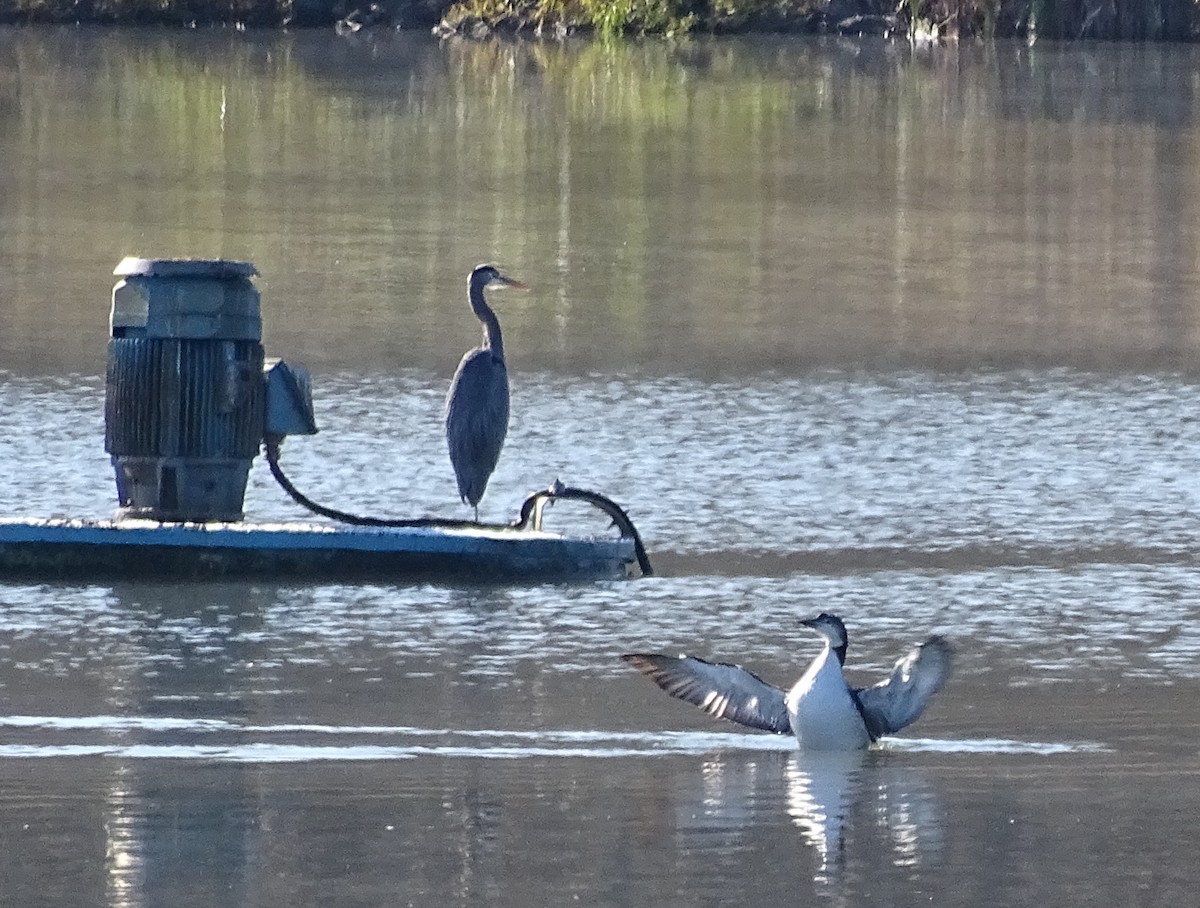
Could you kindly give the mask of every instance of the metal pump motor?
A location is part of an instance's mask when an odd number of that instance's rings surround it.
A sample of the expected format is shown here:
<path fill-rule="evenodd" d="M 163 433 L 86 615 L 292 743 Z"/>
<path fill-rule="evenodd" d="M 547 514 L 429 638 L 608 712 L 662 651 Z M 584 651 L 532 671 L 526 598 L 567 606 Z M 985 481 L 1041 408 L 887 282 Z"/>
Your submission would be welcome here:
<path fill-rule="evenodd" d="M 119 502 L 118 517 L 138 517 L 162 521 L 240 521 L 249 470 L 265 436 L 316 433 L 308 375 L 277 360 L 264 376 L 259 293 L 250 279 L 258 273 L 253 264 L 220 260 L 154 260 L 129 257 L 113 271 L 120 279 L 113 288 L 105 405 L 105 449 L 113 458 Z"/>

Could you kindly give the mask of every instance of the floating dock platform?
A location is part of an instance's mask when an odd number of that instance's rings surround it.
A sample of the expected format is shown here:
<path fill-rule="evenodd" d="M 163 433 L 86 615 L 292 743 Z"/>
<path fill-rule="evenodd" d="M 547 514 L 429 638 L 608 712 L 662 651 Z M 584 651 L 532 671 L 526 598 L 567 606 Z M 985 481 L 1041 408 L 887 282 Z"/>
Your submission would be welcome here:
<path fill-rule="evenodd" d="M 128 257 L 114 271 L 105 398 L 105 446 L 114 467 L 118 506 L 114 519 L 0 517 L 0 579 L 97 581 L 137 578 L 177 579 L 258 578 L 285 582 L 336 579 L 352 581 L 427 579 L 454 582 L 535 582 L 626 577 L 636 565 L 644 576 L 652 571 L 639 535 L 624 511 L 604 495 L 558 483 L 527 497 L 512 524 L 481 524 L 432 517 L 398 520 L 351 514 L 316 503 L 295 488 L 279 466 L 280 447 L 285 437 L 317 433 L 308 371 L 265 356 L 261 341 L 260 297 L 251 279 L 259 272 L 251 263 L 219 260 L 169 260 Z M 281 487 L 306 510 L 338 523 L 243 521 L 244 495 L 252 462 L 262 452 Z M 557 498 L 587 501 L 611 517 L 620 538 L 573 537 L 542 531 L 544 505 Z"/>
<path fill-rule="evenodd" d="M 145 578 L 193 580 L 251 578 L 282 580 L 426 580 L 479 582 L 584 580 L 627 577 L 637 563 L 632 539 L 569 537 L 542 531 L 482 525 L 465 528 L 420 527 L 408 528 L 345 527 L 313 523 L 167 523 L 135 519 L 109 520 L 0 518 L 0 580 L 18 579 L 82 581 Z"/>

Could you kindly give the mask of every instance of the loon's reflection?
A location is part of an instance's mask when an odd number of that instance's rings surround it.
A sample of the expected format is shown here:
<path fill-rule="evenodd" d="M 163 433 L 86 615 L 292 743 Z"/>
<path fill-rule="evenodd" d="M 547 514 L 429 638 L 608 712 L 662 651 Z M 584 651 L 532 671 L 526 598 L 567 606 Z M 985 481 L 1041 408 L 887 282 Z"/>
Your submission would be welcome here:
<path fill-rule="evenodd" d="M 942 851 L 942 824 L 936 798 L 917 767 L 899 762 L 898 756 L 884 751 L 864 751 L 841 754 L 792 754 L 785 771 L 787 810 L 793 822 L 801 831 L 804 841 L 816 851 L 819 860 L 814 879 L 835 884 L 845 864 L 848 837 L 866 845 L 872 827 L 884 831 L 893 866 L 912 866 L 929 861 Z"/>
<path fill-rule="evenodd" d="M 816 851 L 819 861 L 817 877 L 825 877 L 831 872 L 831 863 L 840 859 L 844 830 L 848 815 L 862 788 L 862 771 L 867 758 L 866 750 L 847 753 L 797 754 L 790 759 L 785 769 L 787 812 L 801 832 L 804 841 Z"/>
<path fill-rule="evenodd" d="M 715 754 L 704 760 L 698 778 L 691 776 L 685 796 L 677 804 L 676 822 L 682 835 L 720 836 L 726 848 L 751 847 L 751 831 L 784 817 L 799 830 L 801 841 L 815 853 L 814 880 L 837 889 L 847 865 L 855 856 L 877 868 L 880 859 L 895 867 L 911 867 L 934 861 L 942 849 L 943 824 L 936 796 L 920 769 L 902 754 L 881 749 L 848 753 L 812 754 L 793 752 L 747 754 L 734 752 Z"/>

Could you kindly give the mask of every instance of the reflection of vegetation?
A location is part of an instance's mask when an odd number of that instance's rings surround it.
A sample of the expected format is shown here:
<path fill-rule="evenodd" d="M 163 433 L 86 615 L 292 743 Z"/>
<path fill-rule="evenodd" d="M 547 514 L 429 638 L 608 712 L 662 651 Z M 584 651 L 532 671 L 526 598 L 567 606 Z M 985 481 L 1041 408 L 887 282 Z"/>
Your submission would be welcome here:
<path fill-rule="evenodd" d="M 266 26 L 283 24 L 328 25 L 350 14 L 356 25 L 364 21 L 428 26 L 440 21 L 465 34 L 526 30 L 555 33 L 583 30 L 610 36 L 629 34 L 670 34 L 694 31 L 867 31 L 956 37 L 960 34 L 1062 38 L 1185 40 L 1200 36 L 1200 3 L 1193 0 L 897 0 L 502 0 L 189 0 L 0 0 L 0 21 L 72 21 L 187 24 L 224 23 Z"/>
<path fill-rule="evenodd" d="M 121 23 L 157 23 L 181 25 L 216 23 L 238 23 L 250 25 L 276 25 L 289 21 L 293 14 L 293 0 L 0 0 L 0 21 L 102 22 Z"/>
<path fill-rule="evenodd" d="M 878 353 L 968 349 L 978 325 L 994 325 L 995 352 L 1061 350 L 1131 335 L 1130 312 L 1162 313 L 1163 348 L 1191 343 L 1191 296 L 1145 275 L 1194 273 L 1194 168 L 1179 144 L 1194 124 L 1193 103 L 1177 84 L 1188 50 L 963 44 L 956 53 L 922 55 L 894 45 L 822 41 L 449 41 L 391 31 L 351 42 L 320 33 L 31 29 L 8 34 L 0 74 L 5 159 L 25 163 L 9 168 L 0 202 L 2 260 L 32 263 L 6 272 L 6 317 L 29 333 L 51 316 L 81 323 L 78 357 L 95 355 L 111 267 L 126 253 L 250 259 L 260 267 L 272 349 L 291 354 L 290 335 L 321 339 L 302 359 L 449 370 L 477 329 L 461 299 L 466 271 L 486 257 L 512 268 L 538 292 L 501 299 L 506 336 L 520 368 L 669 369 L 701 359 L 719 371 L 747 358 L 785 368 L 837 355 L 862 332 Z M 4 115 L 5 86 L 20 86 Z M 1142 92 L 1114 90 L 1135 76 Z"/>

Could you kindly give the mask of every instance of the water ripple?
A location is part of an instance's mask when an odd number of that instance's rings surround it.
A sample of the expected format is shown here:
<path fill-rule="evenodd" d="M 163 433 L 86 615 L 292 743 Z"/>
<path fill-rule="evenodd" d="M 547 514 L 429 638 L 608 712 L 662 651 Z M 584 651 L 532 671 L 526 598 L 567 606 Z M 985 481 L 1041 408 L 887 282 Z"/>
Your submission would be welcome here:
<path fill-rule="evenodd" d="M 51 732 L 82 731 L 127 734 L 133 732 L 183 732 L 227 736 L 291 737 L 298 735 L 334 736 L 349 739 L 345 744 L 280 743 L 261 740 L 211 744 L 163 742 L 8 743 L 0 746 L 0 758 L 25 759 L 67 757 L 99 757 L 138 760 L 177 760 L 266 763 L 413 759 L 422 756 L 482 758 L 486 759 L 643 757 L 669 755 L 694 755 L 733 751 L 795 751 L 792 737 L 731 732 L 563 730 L 528 731 L 491 729 L 463 730 L 398 726 L 339 726 L 316 724 L 242 725 L 218 720 L 177 718 L 20 716 L 2 716 L 0 727 Z M 957 740 L 883 739 L 880 750 L 947 753 L 1048 755 L 1101 752 L 1106 748 L 1090 742 L 1028 742 L 1000 739 Z M 399 744 L 361 743 L 362 737 L 403 739 Z"/>

